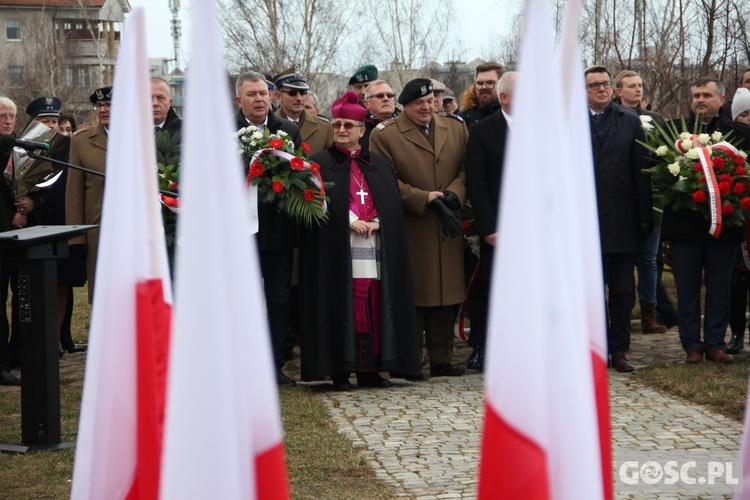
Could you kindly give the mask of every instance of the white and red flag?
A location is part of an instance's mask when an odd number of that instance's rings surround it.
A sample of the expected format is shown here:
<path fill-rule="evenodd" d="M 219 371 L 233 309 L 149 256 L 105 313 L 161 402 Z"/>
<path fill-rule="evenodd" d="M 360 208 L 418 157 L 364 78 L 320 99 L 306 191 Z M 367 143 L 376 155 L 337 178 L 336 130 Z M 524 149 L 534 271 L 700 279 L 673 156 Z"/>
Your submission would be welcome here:
<path fill-rule="evenodd" d="M 130 16 L 124 33 L 116 68 L 106 167 L 107 180 L 102 210 L 100 238 L 97 262 L 97 280 L 92 309 L 86 369 L 71 496 L 75 499 L 153 499 L 157 497 L 164 402 L 164 393 L 172 298 L 156 176 L 155 150 L 143 8 L 135 8 Z"/>
<path fill-rule="evenodd" d="M 568 144 L 568 165 L 574 165 L 575 171 L 560 179 L 565 192 L 573 195 L 570 206 L 575 211 L 568 221 L 571 231 L 578 234 L 578 248 L 569 259 L 578 259 L 576 270 L 583 286 L 572 288 L 571 292 L 582 293 L 585 306 L 586 329 L 589 337 L 598 425 L 602 475 L 606 500 L 613 500 L 614 493 L 609 393 L 607 369 L 607 351 L 606 322 L 598 213 L 590 135 L 584 132 L 589 130 L 589 112 L 585 86 L 586 82 L 580 47 L 580 24 L 582 0 L 568 0 L 561 39 L 558 49 L 565 117 L 567 121 L 565 140 Z"/>
<path fill-rule="evenodd" d="M 580 212 L 575 206 L 583 194 L 576 189 L 576 183 L 593 181 L 592 165 L 575 161 L 569 149 L 580 143 L 573 135 L 580 134 L 590 142 L 588 128 L 569 130 L 558 55 L 555 49 L 552 19 L 545 0 L 527 0 L 517 78 L 511 112 L 514 119 L 506 148 L 499 223 L 499 235 L 492 280 L 486 378 L 486 408 L 480 465 L 479 498 L 570 499 L 604 499 L 601 456 L 592 364 L 588 299 L 604 303 L 602 281 L 594 298 L 587 296 L 583 246 L 599 244 L 596 230 L 582 237 L 579 225 L 573 222 Z M 584 207 L 596 206 L 594 200 L 585 200 Z M 541 78 L 539 68 L 547 68 Z"/>
<path fill-rule="evenodd" d="M 243 173 L 235 130 L 216 10 L 216 0 L 193 1 L 193 29 L 188 70 L 180 179 L 181 204 L 177 232 L 175 295 L 176 302 L 169 365 L 161 495 L 165 499 L 284 499 L 289 497 L 278 396 L 256 247 L 249 233 L 250 224 Z"/>

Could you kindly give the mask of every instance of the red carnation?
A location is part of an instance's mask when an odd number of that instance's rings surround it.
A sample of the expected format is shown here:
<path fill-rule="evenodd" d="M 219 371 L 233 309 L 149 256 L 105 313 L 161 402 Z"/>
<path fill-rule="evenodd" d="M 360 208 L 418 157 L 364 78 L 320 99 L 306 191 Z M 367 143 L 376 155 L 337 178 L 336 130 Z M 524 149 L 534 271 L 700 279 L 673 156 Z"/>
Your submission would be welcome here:
<path fill-rule="evenodd" d="M 272 190 L 276 193 L 281 193 L 284 189 L 284 184 L 280 181 L 276 181 L 272 182 Z"/>
<path fill-rule="evenodd" d="M 743 183 L 736 183 L 733 187 L 732 189 L 734 193 L 739 195 L 744 193 L 746 190 L 746 185 Z"/>
<path fill-rule="evenodd" d="M 298 157 L 295 157 L 290 160 L 290 165 L 293 170 L 301 171 L 304 167 L 304 163 L 303 159 Z"/>
<path fill-rule="evenodd" d="M 462 220 L 462 227 L 464 232 L 468 232 L 469 228 L 469 224 L 468 221 L 464 220 Z"/>
<path fill-rule="evenodd" d="M 311 149 L 309 145 L 307 143 L 303 142 L 301 142 L 300 147 L 307 153 L 309 153 Z"/>
<path fill-rule="evenodd" d="M 276 138 L 269 141 L 269 147 L 271 148 L 278 149 L 284 146 L 284 141 L 280 139 Z"/>
<path fill-rule="evenodd" d="M 174 208 L 179 207 L 180 203 L 179 198 L 177 198 L 165 195 L 161 195 L 161 201 L 166 205 Z"/>
<path fill-rule="evenodd" d="M 701 172 L 702 170 L 702 166 L 701 162 L 697 161 L 694 165 L 694 170 L 697 172 Z"/>
<path fill-rule="evenodd" d="M 743 176 L 746 175 L 746 171 L 745 168 L 741 167 L 737 167 L 735 170 L 735 174 L 739 176 Z"/>
<path fill-rule="evenodd" d="M 722 215 L 731 215 L 734 211 L 735 210 L 733 205 L 729 204 L 725 205 L 722 205 L 721 210 L 722 208 Z"/>
<path fill-rule="evenodd" d="M 169 189 L 174 191 L 178 189 L 178 183 L 173 181 L 169 185 Z"/>
<path fill-rule="evenodd" d="M 739 155 L 736 155 L 734 159 L 736 167 L 745 167 L 746 165 L 746 160 L 743 156 Z"/>
<path fill-rule="evenodd" d="M 712 158 L 713 165 L 715 169 L 719 170 L 724 168 L 725 166 L 725 161 L 723 158 L 719 157 L 714 157 L 716 158 Z"/>
<path fill-rule="evenodd" d="M 745 197 L 740 201 L 740 205 L 743 210 L 750 210 L 750 197 Z"/>
<path fill-rule="evenodd" d="M 724 195 L 728 194 L 731 190 L 731 183 L 727 182 L 721 182 L 718 184 L 720 195 Z"/>
<path fill-rule="evenodd" d="M 706 193 L 702 191 L 698 190 L 693 193 L 692 196 L 693 201 L 697 203 L 704 203 L 706 200 Z"/>
<path fill-rule="evenodd" d="M 717 180 L 721 183 L 731 183 L 732 181 L 733 180 L 731 175 L 727 174 L 722 174 L 719 178 L 719 180 Z"/>
<path fill-rule="evenodd" d="M 309 202 L 314 200 L 315 198 L 315 192 L 312 190 L 311 189 L 307 189 L 304 193 L 304 199 Z"/>
<path fill-rule="evenodd" d="M 316 163 L 312 162 L 314 163 L 311 163 L 310 169 L 314 174 L 318 174 L 320 170 L 320 165 Z"/>
<path fill-rule="evenodd" d="M 256 161 L 251 164 L 249 172 L 249 178 L 254 178 L 259 176 L 263 174 L 264 170 L 263 165 L 259 162 Z"/>

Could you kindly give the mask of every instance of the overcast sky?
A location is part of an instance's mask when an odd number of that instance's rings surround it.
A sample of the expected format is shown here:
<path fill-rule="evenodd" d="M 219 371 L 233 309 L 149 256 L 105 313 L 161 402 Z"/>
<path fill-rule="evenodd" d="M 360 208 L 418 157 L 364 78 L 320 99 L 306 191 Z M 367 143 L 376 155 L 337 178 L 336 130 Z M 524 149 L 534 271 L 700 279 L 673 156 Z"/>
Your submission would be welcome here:
<path fill-rule="evenodd" d="M 465 49 L 461 55 L 467 61 L 480 56 L 492 45 L 492 40 L 511 31 L 513 23 L 521 7 L 522 0 L 474 0 L 470 1 L 454 0 L 454 9 L 444 14 L 453 19 L 458 36 L 456 41 Z M 170 27 L 171 13 L 169 9 L 169 0 L 129 0 L 132 7 L 145 6 L 147 23 L 149 56 L 170 58 L 172 54 L 172 41 Z M 187 55 L 189 45 L 190 0 L 180 0 L 182 25 L 182 54 Z M 350 2 L 354 6 L 359 6 L 360 2 L 353 0 L 343 0 L 343 4 Z M 184 59 L 181 64 L 184 70 Z"/>

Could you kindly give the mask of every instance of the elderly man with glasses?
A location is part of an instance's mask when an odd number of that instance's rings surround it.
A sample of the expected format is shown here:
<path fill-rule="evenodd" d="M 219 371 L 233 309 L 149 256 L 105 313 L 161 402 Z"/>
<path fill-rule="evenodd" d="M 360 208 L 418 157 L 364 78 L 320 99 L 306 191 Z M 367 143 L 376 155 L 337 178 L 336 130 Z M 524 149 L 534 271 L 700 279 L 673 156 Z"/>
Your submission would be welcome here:
<path fill-rule="evenodd" d="M 103 173 L 105 169 L 112 94 L 114 88 L 110 86 L 98 89 L 91 94 L 90 98 L 97 121 L 91 128 L 75 135 L 71 141 L 69 163 Z M 104 177 L 72 169 L 68 173 L 65 201 L 66 225 L 99 225 L 104 188 Z M 69 245 L 85 245 L 89 302 L 93 301 L 96 261 L 98 248 L 99 228 L 87 232 L 70 240 Z"/>
<path fill-rule="evenodd" d="M 364 104 L 368 112 L 365 118 L 365 132 L 360 142 L 363 147 L 368 148 L 370 135 L 372 131 L 378 124 L 387 120 L 397 118 L 398 112 L 395 106 L 395 95 L 390 85 L 384 80 L 375 80 L 368 85 L 365 91 Z"/>
<path fill-rule="evenodd" d="M 494 62 L 490 62 L 476 66 L 476 76 L 474 84 L 474 96 L 466 100 L 462 99 L 460 116 L 464 121 L 469 129 L 478 121 L 491 115 L 499 110 L 500 106 L 496 91 L 496 85 L 502 75 L 504 70 L 500 64 Z"/>
<path fill-rule="evenodd" d="M 285 118 L 297 124 L 300 130 L 303 142 L 310 146 L 309 156 L 327 148 L 333 144 L 333 133 L 330 123 L 311 113 L 305 109 L 305 97 L 309 91 L 309 87 L 302 74 L 296 72 L 292 69 L 288 69 L 275 78 L 275 96 L 281 107 L 275 113 L 278 118 Z"/>

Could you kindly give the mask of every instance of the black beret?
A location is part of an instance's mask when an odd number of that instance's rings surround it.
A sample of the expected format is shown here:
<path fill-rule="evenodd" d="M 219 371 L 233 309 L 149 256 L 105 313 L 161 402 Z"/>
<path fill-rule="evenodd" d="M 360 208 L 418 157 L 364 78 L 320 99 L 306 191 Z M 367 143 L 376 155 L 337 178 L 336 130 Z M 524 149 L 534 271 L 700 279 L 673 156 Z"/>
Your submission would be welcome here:
<path fill-rule="evenodd" d="M 104 101 L 112 101 L 112 93 L 113 87 L 109 86 L 98 89 L 91 94 L 89 99 L 92 104 L 96 104 L 97 102 Z"/>
<path fill-rule="evenodd" d="M 30 117 L 59 116 L 62 103 L 59 98 L 47 96 L 45 97 L 40 97 L 32 101 L 26 108 L 26 112 Z"/>
<path fill-rule="evenodd" d="M 433 93 L 433 85 L 431 80 L 426 78 L 416 78 L 416 79 L 409 81 L 404 87 L 398 99 L 398 104 L 405 104 L 413 100 L 424 97 Z"/>
<path fill-rule="evenodd" d="M 377 67 L 373 65 L 365 65 L 358 68 L 353 76 L 349 79 L 349 85 L 351 85 L 363 83 L 367 83 L 378 79 L 378 75 L 379 75 Z"/>

